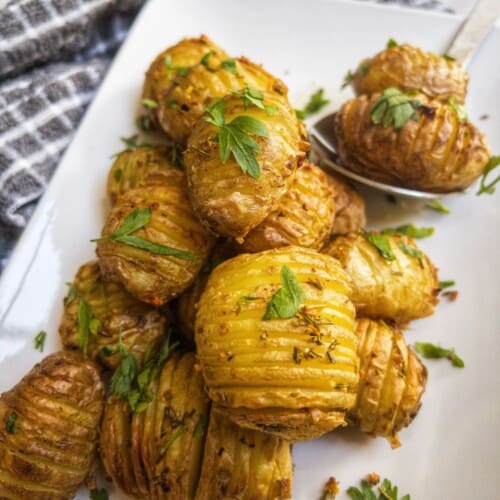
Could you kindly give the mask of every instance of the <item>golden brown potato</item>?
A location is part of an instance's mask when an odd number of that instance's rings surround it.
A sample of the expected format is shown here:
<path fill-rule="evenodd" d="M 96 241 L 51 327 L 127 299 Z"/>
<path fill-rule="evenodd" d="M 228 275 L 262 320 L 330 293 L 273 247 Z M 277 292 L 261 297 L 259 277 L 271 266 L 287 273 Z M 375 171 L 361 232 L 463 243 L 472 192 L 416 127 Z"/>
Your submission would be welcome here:
<path fill-rule="evenodd" d="M 363 318 L 357 321 L 356 332 L 360 341 L 358 350 L 361 364 L 356 407 L 349 412 L 349 419 L 364 432 L 373 436 L 385 436 L 394 448 L 400 445 L 397 433 L 412 422 L 421 407 L 421 398 L 426 386 L 427 371 L 417 355 L 408 346 L 402 334 L 382 321 L 374 321 Z"/>
<path fill-rule="evenodd" d="M 227 96 L 222 103 L 225 123 L 248 116 L 263 123 L 267 130 L 267 137 L 259 137 L 252 134 L 246 136 L 255 140 L 259 150 L 254 154 L 259 167 L 259 173 L 253 177 L 241 169 L 232 153 L 225 162 L 221 161 L 220 141 L 214 140 L 219 128 L 202 118 L 197 123 L 190 138 L 184 158 L 186 164 L 192 204 L 197 216 L 217 234 L 242 240 L 250 230 L 263 221 L 271 211 L 276 209 L 281 198 L 290 188 L 296 168 L 304 158 L 307 146 L 303 139 L 304 135 L 304 125 L 297 120 L 294 111 L 282 97 L 275 94 L 266 93 L 263 100 L 265 105 L 275 107 L 272 116 L 263 109 L 253 106 L 246 107 L 242 98 L 233 95 Z"/>
<path fill-rule="evenodd" d="M 289 191 L 280 200 L 277 209 L 269 214 L 262 222 L 248 233 L 241 247 L 243 251 L 252 252 L 257 252 L 284 246 L 295 245 L 316 249 L 320 249 L 331 232 L 335 215 L 335 207 L 334 192 L 328 176 L 323 170 L 311 163 L 305 161 L 302 166 L 297 169 Z"/>
<path fill-rule="evenodd" d="M 58 331 L 65 349 L 81 349 L 92 359 L 109 368 L 115 368 L 120 360 L 120 354 L 111 354 L 117 350 L 120 333 L 124 345 L 136 358 L 141 363 L 149 345 L 154 351 L 160 345 L 165 328 L 166 319 L 158 310 L 138 300 L 128 293 L 121 285 L 103 280 L 97 260 L 82 265 L 77 273 L 64 302 L 64 314 Z M 86 321 L 79 318 L 83 308 L 88 310 L 90 319 Z M 93 327 L 89 326 L 93 318 Z"/>
<path fill-rule="evenodd" d="M 133 232 L 132 236 L 150 242 L 154 245 L 162 245 L 162 249 L 153 248 L 149 251 L 124 242 L 129 240 L 111 239 L 100 239 L 97 244 L 97 253 L 100 258 L 101 271 L 105 280 L 121 283 L 132 295 L 145 302 L 155 305 L 160 305 L 174 298 L 190 285 L 201 268 L 213 245 L 215 240 L 195 217 L 190 206 L 184 174 L 179 172 L 183 176 L 180 182 L 164 183 L 160 185 L 146 186 L 129 191 L 120 197 L 110 211 L 102 233 L 103 238 L 114 234 L 128 218 L 149 209 L 150 219 L 144 226 Z M 172 255 L 166 247 L 174 250 Z"/>
<path fill-rule="evenodd" d="M 195 500 L 249 499 L 256 500 L 282 500 L 291 499 L 293 475 L 290 444 L 274 436 L 253 430 L 243 429 L 229 421 L 217 412 L 211 412 L 206 441 L 200 480 Z"/>
<path fill-rule="evenodd" d="M 436 269 L 427 256 L 417 248 L 415 243 L 411 238 L 401 235 L 381 235 L 371 233 L 353 233 L 335 238 L 321 251 L 338 259 L 347 273 L 351 277 L 354 290 L 352 297 L 358 317 L 382 318 L 404 324 L 412 320 L 433 314 L 439 288 Z M 368 238 L 382 238 L 382 246 L 386 242 L 389 254 L 386 259 L 377 247 Z"/>
<path fill-rule="evenodd" d="M 351 170 L 375 180 L 403 187 L 434 192 L 447 192 L 465 189 L 477 178 L 481 175 L 490 157 L 490 152 L 484 135 L 468 121 L 460 121 L 458 113 L 451 105 L 434 101 L 429 101 L 422 95 L 411 97 L 413 101 L 417 100 L 421 105 L 415 112 L 415 119 L 409 119 L 400 130 L 373 121 L 373 111 L 381 96 L 376 94 L 370 98 L 364 95 L 346 102 L 336 115 L 334 128 L 340 160 Z"/>
<path fill-rule="evenodd" d="M 185 145 L 195 123 L 202 115 L 206 106 L 214 99 L 221 98 L 233 90 L 241 90 L 247 86 L 262 91 L 273 92 L 283 96 L 287 96 L 287 88 L 282 81 L 267 72 L 260 66 L 245 58 L 231 59 L 224 51 L 205 36 L 195 39 L 185 39 L 163 52 L 155 59 L 147 73 L 143 94 L 144 98 L 153 100 L 158 105 L 150 111 L 166 133 L 181 145 Z M 169 68 L 165 61 L 166 56 Z"/>
<path fill-rule="evenodd" d="M 343 178 L 331 173 L 330 178 L 334 193 L 335 207 L 335 212 L 334 223 L 332 229 L 331 234 L 344 234 L 358 231 L 364 227 L 366 223 L 365 203 L 362 197 L 350 183 Z"/>
<path fill-rule="evenodd" d="M 77 490 L 94 471 L 99 424 L 103 408 L 104 389 L 97 367 L 89 360 L 76 353 L 58 352 L 47 357 L 38 364 L 14 387 L 0 396 L 0 498 L 13 500 L 22 499 L 50 500 L 74 498 Z"/>
<path fill-rule="evenodd" d="M 242 254 L 221 264 L 212 272 L 198 305 L 195 337 L 198 353 L 209 395 L 226 417 L 243 427 L 262 430 L 292 441 L 316 437 L 344 424 L 345 410 L 354 406 L 358 372 L 357 339 L 353 332 L 354 308 L 349 298 L 351 292 L 347 277 L 336 260 L 309 249 L 291 246 L 254 254 Z M 288 310 L 288 318 L 264 319 L 274 309 L 269 304 L 276 292 L 278 297 L 289 293 L 284 286 L 295 280 L 305 296 L 296 290 L 295 310 Z"/>
<path fill-rule="evenodd" d="M 156 185 L 176 183 L 182 183 L 185 176 L 175 164 L 172 159 L 176 153 L 172 148 L 165 146 L 158 145 L 153 147 L 141 146 L 124 151 L 118 155 L 111 168 L 108 176 L 107 185 L 107 192 L 113 204 L 115 203 L 118 197 L 129 190 L 147 185 Z"/>
<path fill-rule="evenodd" d="M 389 87 L 395 87 L 405 92 L 417 89 L 431 99 L 438 99 L 446 102 L 453 97 L 457 103 L 464 103 L 467 91 L 468 75 L 461 65 L 449 58 L 423 51 L 408 44 L 403 44 L 387 48 L 374 56 L 361 62 L 353 76 L 352 84 L 357 95 L 378 93 Z"/>
<path fill-rule="evenodd" d="M 111 395 L 106 404 L 100 434 L 100 453 L 107 473 L 116 485 L 126 493 L 138 498 L 152 500 L 170 498 L 174 499 L 193 498 L 199 477 L 209 411 L 210 402 L 204 391 L 202 378 L 196 368 L 194 353 L 177 353 L 173 354 L 165 364 L 159 376 L 152 381 L 149 388 L 154 396 L 151 402 L 143 412 L 133 413 L 127 402 L 120 399 L 115 395 Z"/>

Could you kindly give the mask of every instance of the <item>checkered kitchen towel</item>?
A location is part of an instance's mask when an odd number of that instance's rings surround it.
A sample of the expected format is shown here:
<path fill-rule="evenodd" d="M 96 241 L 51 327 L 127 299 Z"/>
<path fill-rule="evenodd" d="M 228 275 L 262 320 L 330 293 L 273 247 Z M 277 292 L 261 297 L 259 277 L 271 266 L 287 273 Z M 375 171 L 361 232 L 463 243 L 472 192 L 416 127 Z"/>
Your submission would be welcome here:
<path fill-rule="evenodd" d="M 92 98 L 104 74 L 112 56 L 124 38 L 142 0 L 9 0 L 0 10 L 0 272 L 50 178 L 62 154 L 68 145 L 86 107 Z M 377 0 L 381 2 L 445 10 L 437 0 Z"/>

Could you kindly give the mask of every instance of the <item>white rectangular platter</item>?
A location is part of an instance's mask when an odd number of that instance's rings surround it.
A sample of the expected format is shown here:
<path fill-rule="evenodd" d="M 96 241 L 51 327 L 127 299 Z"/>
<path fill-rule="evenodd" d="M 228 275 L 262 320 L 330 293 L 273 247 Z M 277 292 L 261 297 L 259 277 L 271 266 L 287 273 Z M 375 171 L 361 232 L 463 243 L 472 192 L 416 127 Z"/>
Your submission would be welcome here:
<path fill-rule="evenodd" d="M 105 195 L 105 183 L 111 155 L 123 148 L 119 138 L 135 132 L 134 120 L 144 72 L 155 54 L 182 38 L 205 33 L 233 55 L 245 54 L 284 80 L 290 88 L 292 104 L 301 108 L 310 93 L 321 86 L 332 102 L 326 112 L 331 111 L 351 95 L 350 90 L 339 91 L 344 74 L 362 59 L 382 49 L 390 36 L 442 54 L 462 20 L 457 17 L 374 5 L 326 0 L 254 0 L 247 2 L 228 0 L 151 0 L 146 4 L 76 134 L 30 224 L 19 243 L 0 281 L 0 392 L 11 387 L 46 354 L 59 348 L 57 332 L 67 281 L 71 281 L 77 268 L 94 255 L 94 245 L 88 241 L 99 234 L 108 207 Z M 436 226 L 435 235 L 420 244 L 440 269 L 440 279 L 456 279 L 460 297 L 453 303 L 443 299 L 434 316 L 413 323 L 406 335 L 410 344 L 418 339 L 455 347 L 465 362 L 465 369 L 454 368 L 446 361 L 428 361 L 429 380 L 421 411 L 413 424 L 401 434 L 402 447 L 393 451 L 383 439 L 374 440 L 351 431 L 338 431 L 319 440 L 295 445 L 293 452 L 295 466 L 294 499 L 307 500 L 319 498 L 322 485 L 332 474 L 340 481 L 345 499 L 348 485 L 356 485 L 368 472 L 375 472 L 398 483 L 401 494 L 410 493 L 413 500 L 491 500 L 499 498 L 500 472 L 500 360 L 500 194 L 477 197 L 473 188 L 469 193 L 445 200 L 452 214 L 444 215 L 411 205 L 389 205 L 383 195 L 368 195 L 369 226 L 379 228 L 407 222 Z M 471 120 L 479 124 L 488 136 L 493 152 L 500 153 L 500 29 L 496 26 L 470 65 L 471 80 L 467 106 Z M 49 333 L 43 355 L 33 349 L 33 338 L 41 328 Z M 89 498 L 83 490 L 78 498 Z M 122 498 L 118 492 L 111 498 Z"/>

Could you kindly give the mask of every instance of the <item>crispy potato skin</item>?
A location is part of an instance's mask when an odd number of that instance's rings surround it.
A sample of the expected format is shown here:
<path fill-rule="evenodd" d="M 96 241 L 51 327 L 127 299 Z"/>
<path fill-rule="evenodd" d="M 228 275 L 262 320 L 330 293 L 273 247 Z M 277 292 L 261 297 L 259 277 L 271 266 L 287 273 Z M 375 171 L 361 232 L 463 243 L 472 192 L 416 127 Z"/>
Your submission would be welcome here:
<path fill-rule="evenodd" d="M 80 349 L 78 338 L 79 322 L 78 315 L 80 298 L 84 300 L 89 306 L 93 315 L 100 323 L 97 335 L 89 335 L 87 350 L 88 356 L 108 368 L 116 368 L 120 361 L 120 355 L 105 356 L 102 352 L 102 348 L 107 347 L 115 350 L 118 346 L 118 339 L 121 331 L 122 342 L 129 351 L 133 353 L 140 365 L 149 344 L 155 349 L 160 346 L 165 327 L 166 319 L 158 310 L 138 300 L 130 294 L 119 284 L 103 280 L 97 260 L 82 265 L 76 274 L 73 284 L 78 292 L 78 297 L 68 303 L 65 298 L 63 317 L 59 329 L 59 334 L 64 348 L 73 350 Z"/>
<path fill-rule="evenodd" d="M 182 183 L 185 175 L 172 163 L 172 149 L 166 146 L 146 147 L 142 146 L 122 152 L 118 156 L 114 162 L 109 172 L 107 183 L 107 193 L 113 205 L 119 196 L 132 189 L 148 185 L 157 185 L 177 183 Z"/>
<path fill-rule="evenodd" d="M 264 96 L 264 104 L 276 107 L 276 113 L 269 117 L 265 111 L 253 106 L 244 109 L 242 99 L 231 95 L 226 97 L 225 116 L 226 123 L 240 115 L 250 116 L 263 122 L 267 126 L 268 137 L 254 137 L 261 150 L 255 155 L 262 172 L 257 180 L 241 170 L 232 154 L 226 163 L 222 163 L 220 158 L 219 143 L 213 139 L 217 131 L 216 127 L 202 119 L 198 121 L 189 140 L 184 159 L 186 164 L 192 205 L 199 218 L 217 234 L 242 240 L 250 230 L 262 222 L 270 212 L 277 208 L 282 197 L 290 188 L 296 168 L 303 160 L 307 146 L 304 140 L 304 125 L 298 121 L 292 108 L 282 96 L 268 93 Z"/>
<path fill-rule="evenodd" d="M 190 252 L 196 256 L 194 260 L 186 260 L 172 256 L 160 255 L 136 248 L 111 240 L 102 240 L 97 243 L 97 253 L 100 258 L 101 271 L 104 279 L 122 284 L 129 292 L 140 300 L 155 305 L 161 305 L 178 295 L 190 285 L 201 268 L 215 241 L 214 237 L 200 224 L 193 213 L 189 201 L 184 177 L 181 182 L 143 187 L 131 190 L 120 197 L 111 210 L 102 232 L 103 236 L 110 235 L 118 229 L 127 215 L 137 208 L 149 207 L 152 211 L 152 217 L 149 223 L 133 234 L 153 242 Z"/>
<path fill-rule="evenodd" d="M 151 113 L 162 128 L 176 142 L 182 145 L 186 144 L 196 122 L 202 115 L 206 106 L 214 99 L 221 98 L 232 90 L 241 90 L 247 85 L 258 90 L 276 93 L 283 96 L 287 95 L 288 90 L 284 83 L 266 71 L 260 66 L 243 57 L 234 59 L 235 71 L 225 68 L 222 63 L 230 59 L 229 55 L 205 36 L 195 39 L 186 39 L 162 52 L 155 60 L 146 74 L 143 97 L 155 100 L 158 105 Z M 166 68 L 165 56 L 170 56 L 173 66 L 186 68 L 185 72 Z M 203 56 L 209 53 L 207 64 L 201 63 Z"/>
<path fill-rule="evenodd" d="M 207 436 L 200 480 L 195 500 L 219 500 L 231 498 L 259 500 L 280 500 L 291 499 L 293 474 L 290 444 L 274 436 L 257 431 L 250 430 L 239 427 L 217 412 L 212 410 Z"/>
<path fill-rule="evenodd" d="M 343 178 L 331 173 L 329 177 L 334 194 L 335 210 L 334 223 L 330 234 L 345 234 L 358 231 L 366 225 L 366 220 L 365 203 L 362 197 L 352 185 Z"/>
<path fill-rule="evenodd" d="M 394 47 L 388 48 L 380 52 L 373 57 L 362 62 L 353 76 L 352 84 L 357 95 L 378 93 L 389 87 L 395 87 L 405 92 L 417 89 L 431 99 L 438 99 L 446 102 L 452 97 L 458 103 L 464 104 L 467 91 L 468 81 L 468 75 L 460 65 L 456 62 L 430 52 L 425 52 L 408 44 L 403 44 Z"/>
<path fill-rule="evenodd" d="M 361 366 L 356 407 L 349 412 L 349 419 L 364 432 L 370 435 L 386 437 L 394 448 L 400 445 L 397 433 L 412 422 L 420 409 L 422 396 L 425 390 L 427 378 L 427 371 L 417 355 L 408 346 L 401 332 L 383 322 L 362 318 L 357 321 L 356 332 L 360 340 L 359 351 Z"/>
<path fill-rule="evenodd" d="M 29 498 L 40 500 L 70 499 L 94 469 L 97 452 L 98 428 L 103 408 L 104 388 L 97 368 L 92 361 L 85 359 L 76 353 L 58 352 L 47 357 L 33 368 L 17 385 L 0 396 L 0 498 L 15 500 Z M 6 423 L 12 412 L 17 412 L 18 429 L 13 435 L 6 431 Z"/>
<path fill-rule="evenodd" d="M 209 396 L 226 416 L 241 426 L 269 432 L 292 441 L 316 437 L 344 423 L 344 411 L 354 405 L 358 369 L 357 338 L 353 332 L 354 308 L 349 298 L 351 292 L 347 277 L 336 260 L 309 249 L 291 246 L 254 254 L 242 254 L 221 264 L 212 272 L 198 305 L 195 338 Z M 281 288 L 280 271 L 285 263 L 294 272 L 307 297 L 296 316 L 289 319 L 263 320 L 267 305 L 276 291 Z M 297 359 L 297 350 L 304 354 L 303 359 Z M 244 297 L 258 297 L 252 301 Z M 335 362 L 328 358 L 329 351 Z"/>
<path fill-rule="evenodd" d="M 208 422 L 210 402 L 204 391 L 202 378 L 195 366 L 195 357 L 193 353 L 174 353 L 164 366 L 159 377 L 151 383 L 150 389 L 154 395 L 154 399 L 143 412 L 133 414 L 127 402 L 119 399 L 114 395 L 110 396 L 106 404 L 100 435 L 100 452 L 106 471 L 116 485 L 126 493 L 138 498 L 152 500 L 172 498 L 193 498 L 199 478 L 206 430 L 198 425 L 201 417 Z M 197 426 L 201 435 L 193 435 Z"/>
<path fill-rule="evenodd" d="M 409 119 L 401 130 L 397 131 L 391 126 L 387 127 L 372 122 L 370 113 L 379 95 L 375 93 L 371 98 L 364 95 L 346 102 L 335 116 L 334 129 L 339 157 L 344 164 L 353 171 L 373 179 L 398 186 L 434 192 L 447 192 L 465 189 L 481 175 L 491 155 L 484 135 L 468 121 L 460 122 L 454 109 L 448 104 L 428 100 L 422 95 L 415 97 L 425 106 L 418 111 L 419 117 L 418 121 Z"/>
<path fill-rule="evenodd" d="M 248 233 L 241 247 L 243 251 L 252 252 L 257 252 L 279 247 L 293 245 L 317 249 L 322 247 L 332 230 L 335 214 L 335 204 L 333 188 L 326 173 L 318 167 L 306 161 L 296 172 L 289 191 L 281 199 L 277 209 L 269 214 L 264 221 Z"/>
<path fill-rule="evenodd" d="M 409 247 L 416 248 L 415 242 L 407 236 L 386 235 L 396 260 L 390 261 L 381 256 L 377 248 L 368 241 L 363 233 L 351 233 L 344 236 L 338 236 L 321 251 L 338 259 L 351 279 L 354 289 L 352 297 L 358 316 L 366 316 L 372 318 L 382 318 L 404 324 L 412 320 L 433 314 L 434 306 L 437 302 L 438 284 L 436 268 L 424 253 L 420 259 L 406 254 L 400 248 L 399 243 L 403 243 Z"/>

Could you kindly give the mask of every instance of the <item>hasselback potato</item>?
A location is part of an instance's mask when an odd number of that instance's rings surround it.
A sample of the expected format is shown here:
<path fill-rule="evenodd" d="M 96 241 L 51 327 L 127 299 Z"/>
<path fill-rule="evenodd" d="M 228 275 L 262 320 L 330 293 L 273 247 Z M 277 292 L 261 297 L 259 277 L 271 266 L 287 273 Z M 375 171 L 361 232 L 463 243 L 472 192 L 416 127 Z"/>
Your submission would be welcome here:
<path fill-rule="evenodd" d="M 180 182 L 164 183 L 160 185 L 146 186 L 130 190 L 120 197 L 110 211 L 102 233 L 103 238 L 98 241 L 97 250 L 104 279 L 120 283 L 133 295 L 143 301 L 155 305 L 160 305 L 175 297 L 190 285 L 202 266 L 214 243 L 214 239 L 195 217 L 190 206 L 184 176 Z M 113 237 L 127 221 L 133 221 L 147 214 L 145 225 L 133 231 L 132 240 Z M 141 243 L 152 244 L 151 250 L 136 247 L 137 237 Z M 157 245 L 163 246 L 158 250 Z"/>
<path fill-rule="evenodd" d="M 115 203 L 117 198 L 124 193 L 132 189 L 146 185 L 156 185 L 176 183 L 182 184 L 184 175 L 174 162 L 177 151 L 170 147 L 158 145 L 156 146 L 141 146 L 123 151 L 118 155 L 111 168 L 108 176 L 107 185 L 107 191 L 112 203 Z"/>
<path fill-rule="evenodd" d="M 415 242 L 406 235 L 380 235 L 376 233 L 368 233 L 353 233 L 335 238 L 321 251 L 338 259 L 352 280 L 353 290 L 352 299 L 355 305 L 358 317 L 382 318 L 403 324 L 415 319 L 433 314 L 439 288 L 436 269 L 427 256 L 417 248 Z"/>
<path fill-rule="evenodd" d="M 244 147 L 246 156 L 255 154 L 258 171 L 244 171 L 235 158 L 234 153 L 229 155 L 224 162 L 221 158 L 221 140 L 215 138 L 224 127 L 218 127 L 202 118 L 197 122 L 190 137 L 184 157 L 187 169 L 191 200 L 195 211 L 199 218 L 217 234 L 242 240 L 249 231 L 263 221 L 271 211 L 277 208 L 280 199 L 290 188 L 296 168 L 304 158 L 307 145 L 304 141 L 304 125 L 297 120 L 294 111 L 283 97 L 272 93 L 264 93 L 263 98 L 264 105 L 273 107 L 272 113 L 255 106 L 248 106 L 241 97 L 230 95 L 217 102 L 217 117 L 221 115 L 226 127 L 239 121 L 258 121 L 261 127 L 265 127 L 265 136 L 257 136 L 250 132 L 240 130 L 239 137 L 245 139 Z M 254 141 L 256 148 L 250 152 L 246 150 L 249 140 Z M 234 146 L 231 138 L 228 144 Z"/>
<path fill-rule="evenodd" d="M 421 405 L 421 398 L 426 386 L 427 370 L 413 350 L 408 347 L 402 334 L 395 328 L 389 326 L 382 321 L 375 321 L 364 318 L 357 320 L 356 332 L 359 337 L 360 375 L 356 407 L 349 412 L 349 419 L 364 432 L 374 436 L 382 436 L 387 438 L 393 448 L 400 445 L 397 433 L 403 428 L 409 425 L 416 416 Z"/>
<path fill-rule="evenodd" d="M 0 396 L 0 498 L 13 500 L 24 499 L 48 500 L 73 498 L 78 489 L 94 470 L 98 435 L 98 428 L 103 408 L 104 388 L 97 368 L 92 361 L 83 359 L 78 353 L 58 352 L 47 357 L 33 368 L 17 385 Z"/>
<path fill-rule="evenodd" d="M 202 469 L 197 493 L 196 500 L 246 499 L 259 500 L 285 500 L 291 498 L 291 490 L 293 476 L 290 443 L 269 434 L 265 434 L 259 431 L 244 429 L 234 424 L 216 412 L 211 412 L 206 441 Z"/>
<path fill-rule="evenodd" d="M 257 252 L 289 245 L 296 245 L 316 249 L 320 249 L 331 232 L 336 211 L 333 189 L 328 176 L 323 170 L 311 163 L 305 162 L 297 171 L 289 190 L 280 200 L 277 208 L 266 217 L 264 221 L 250 231 L 247 235 L 242 246 L 242 251 Z"/>
<path fill-rule="evenodd" d="M 405 92 L 417 89 L 431 99 L 438 99 L 446 102 L 453 97 L 457 103 L 464 103 L 467 91 L 468 75 L 459 63 L 446 56 L 440 56 L 430 52 L 425 52 L 408 44 L 390 46 L 377 54 L 372 58 L 362 61 L 353 75 L 352 84 L 357 95 L 378 93 L 389 87 L 395 87 Z"/>
<path fill-rule="evenodd" d="M 402 124 L 395 110 L 398 106 L 389 107 L 383 119 L 394 117 L 402 127 L 398 130 L 394 126 L 385 122 L 381 123 L 377 113 L 387 106 L 390 94 L 399 93 L 394 89 L 388 89 L 382 94 L 374 94 L 371 98 L 364 95 L 348 101 L 344 104 L 336 115 L 334 123 L 334 131 L 337 144 L 337 150 L 342 163 L 355 172 L 375 180 L 404 187 L 435 192 L 447 192 L 465 189 L 477 178 L 481 175 L 490 158 L 490 154 L 485 137 L 477 128 L 468 121 L 462 119 L 455 106 L 437 101 L 429 101 L 424 95 L 408 96 L 395 95 L 394 99 L 404 99 L 400 106 L 414 106 L 413 116 Z"/>
<path fill-rule="evenodd" d="M 59 332 L 63 346 L 67 349 L 81 349 L 92 359 L 109 368 L 115 368 L 121 357 L 116 353 L 120 336 L 125 347 L 141 362 L 148 347 L 154 350 L 160 345 L 165 328 L 166 319 L 158 310 L 138 300 L 130 294 L 119 284 L 107 281 L 102 278 L 98 262 L 92 261 L 80 267 L 65 299 L 63 317 L 59 328 Z"/>
<path fill-rule="evenodd" d="M 282 81 L 267 72 L 260 66 L 245 58 L 232 59 L 224 51 L 205 36 L 195 39 L 184 40 L 160 54 L 152 64 L 146 75 L 143 97 L 154 100 L 158 105 L 152 110 L 162 129 L 181 145 L 185 145 L 195 123 L 204 112 L 204 108 L 214 99 L 221 98 L 232 90 L 241 90 L 246 86 L 263 91 L 272 92 L 286 96 L 287 88 Z"/>
<path fill-rule="evenodd" d="M 347 277 L 336 260 L 309 249 L 291 246 L 254 254 L 242 254 L 221 264 L 212 272 L 198 305 L 195 336 L 199 358 L 209 395 L 225 415 L 239 425 L 272 433 L 289 440 L 310 439 L 344 424 L 344 411 L 354 405 L 358 371 L 357 338 L 353 332 L 354 308 L 349 298 L 351 292 Z"/>
<path fill-rule="evenodd" d="M 106 404 L 100 434 L 100 453 L 107 473 L 116 485 L 126 493 L 138 498 L 152 500 L 193 498 L 195 493 L 199 477 L 209 411 L 209 401 L 204 391 L 202 378 L 196 368 L 194 353 L 174 353 L 163 367 L 159 376 L 152 380 L 149 388 L 154 398 L 144 411 L 135 414 L 130 408 L 128 402 L 120 399 L 115 395 L 111 395 Z"/>

